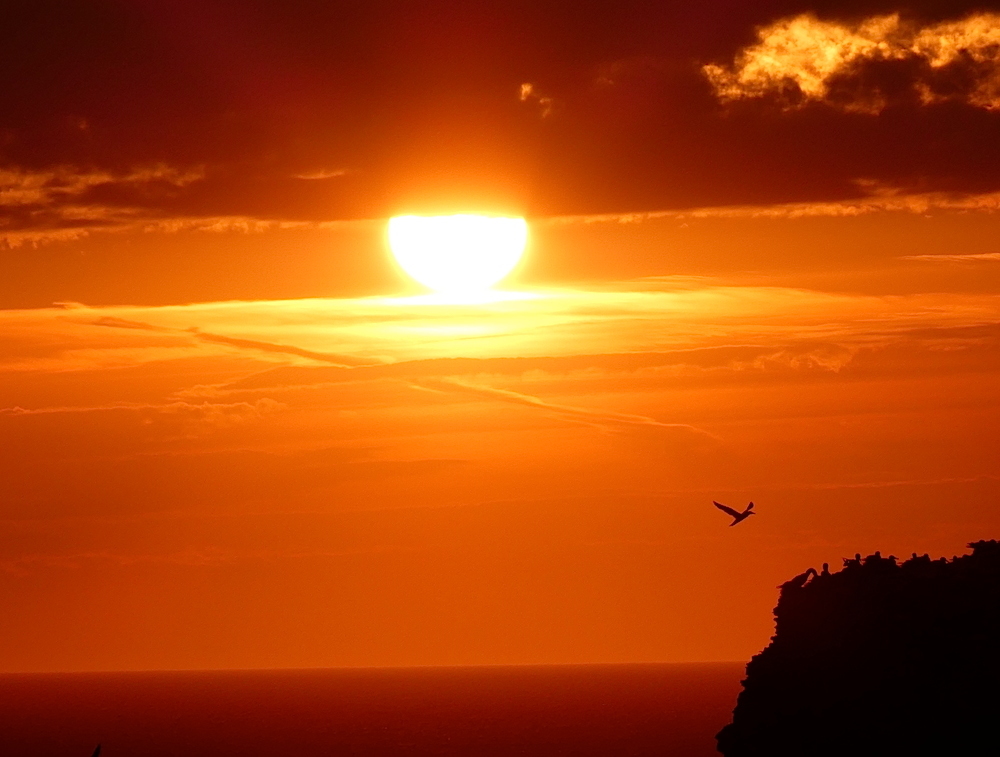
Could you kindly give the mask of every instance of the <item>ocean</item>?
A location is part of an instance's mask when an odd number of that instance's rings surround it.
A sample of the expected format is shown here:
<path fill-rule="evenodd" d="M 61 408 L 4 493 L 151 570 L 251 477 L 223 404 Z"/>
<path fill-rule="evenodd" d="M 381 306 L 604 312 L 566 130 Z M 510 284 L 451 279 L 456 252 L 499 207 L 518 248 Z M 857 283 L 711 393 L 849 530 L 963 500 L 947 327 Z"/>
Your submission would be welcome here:
<path fill-rule="evenodd" d="M 729 719 L 744 671 L 744 663 L 665 664 L 362 669 L 34 674 L 0 674 L 0 753 L 6 757 L 89 757 L 100 742 L 103 757 L 272 757 L 438 755 L 479 757 L 572 755 L 600 757 L 708 757 L 716 754 L 714 735 Z"/>

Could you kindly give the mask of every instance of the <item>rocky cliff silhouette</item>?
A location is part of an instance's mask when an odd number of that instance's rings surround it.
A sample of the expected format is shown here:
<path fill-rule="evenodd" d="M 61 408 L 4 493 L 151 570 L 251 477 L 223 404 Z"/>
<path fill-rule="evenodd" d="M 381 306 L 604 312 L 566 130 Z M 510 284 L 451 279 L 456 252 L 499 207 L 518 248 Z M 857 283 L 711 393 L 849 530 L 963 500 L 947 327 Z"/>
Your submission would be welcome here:
<path fill-rule="evenodd" d="M 717 736 L 719 751 L 727 757 L 808 757 L 880 755 L 957 755 L 1000 754 L 1000 542 L 981 541 L 970 544 L 972 554 L 948 560 L 915 555 L 901 564 L 878 554 L 846 560 L 840 572 L 810 570 L 783 584 L 775 612 L 776 630 L 770 644 L 750 661 L 732 720 Z"/>

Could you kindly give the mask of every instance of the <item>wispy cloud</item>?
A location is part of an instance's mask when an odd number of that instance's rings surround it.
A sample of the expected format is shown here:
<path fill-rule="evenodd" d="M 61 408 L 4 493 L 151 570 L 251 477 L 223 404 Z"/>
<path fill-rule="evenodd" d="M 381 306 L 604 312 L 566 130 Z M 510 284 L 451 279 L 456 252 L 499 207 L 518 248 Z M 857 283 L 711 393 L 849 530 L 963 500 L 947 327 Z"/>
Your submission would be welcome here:
<path fill-rule="evenodd" d="M 925 254 L 917 255 L 900 256 L 901 259 L 929 261 L 934 262 L 983 262 L 1000 261 L 1000 252 L 994 252 L 990 253 Z"/>
<path fill-rule="evenodd" d="M 188 330 L 198 339 L 218 344 L 223 344 L 242 349 L 260 350 L 260 351 L 301 357 L 345 368 L 371 364 L 368 362 L 359 360 L 350 356 L 321 353 L 289 345 L 271 343 L 255 340 L 235 338 L 216 334 L 202 332 L 194 327 Z"/>
<path fill-rule="evenodd" d="M 190 334 L 196 339 L 206 342 L 231 346 L 240 349 L 246 349 L 300 357 L 345 368 L 354 366 L 371 364 L 349 356 L 316 352 L 291 345 L 277 344 L 264 341 L 238 338 L 201 331 L 197 326 L 184 329 L 173 329 L 142 322 L 107 316 L 88 321 L 90 325 L 116 328 L 185 334 Z"/>
<path fill-rule="evenodd" d="M 204 166 L 178 167 L 161 163 L 122 171 L 91 169 L 65 165 L 36 170 L 14 166 L 0 167 L 0 245 L 10 248 L 76 240 L 94 233 L 171 233 L 184 232 L 253 233 L 290 229 L 323 229 L 342 225 L 350 221 L 310 221 L 240 214 L 178 213 L 170 210 L 171 202 L 194 184 L 210 178 Z M 348 172 L 322 170 L 299 175 L 294 178 L 316 180 L 342 176 Z"/>
<path fill-rule="evenodd" d="M 345 169 L 318 169 L 295 174 L 293 178 L 305 180 L 323 180 L 333 178 L 338 178 L 347 175 L 348 171 Z"/>
<path fill-rule="evenodd" d="M 104 316 L 88 321 L 89 325 L 138 330 L 145 331 L 175 331 L 168 328 L 147 323 L 119 318 L 112 316 Z"/>
<path fill-rule="evenodd" d="M 367 219 L 344 221 L 310 221 L 262 218 L 243 215 L 183 216 L 166 217 L 156 209 L 113 206 L 72 204 L 33 210 L 28 214 L 0 214 L 0 219 L 6 223 L 7 229 L 0 232 L 0 245 L 12 249 L 27 245 L 35 247 L 55 242 L 73 241 L 97 233 L 159 233 L 168 234 L 186 232 L 253 234 L 275 231 L 311 229 L 330 229 L 357 223 L 368 223 Z"/>
<path fill-rule="evenodd" d="M 325 370 L 327 381 L 394 379 L 554 370 L 562 372 L 613 364 L 629 371 L 681 362 L 705 363 L 755 360 L 778 349 L 809 353 L 818 345 L 848 347 L 925 327 L 955 327 L 996 321 L 998 299 L 993 295 L 914 294 L 890 299 L 773 287 L 712 286 L 654 291 L 645 286 L 639 291 L 559 291 L 531 300 L 504 303 L 489 309 L 459 306 L 444 308 L 378 298 L 210 303 L 167 307 L 62 308 L 0 311 L 0 361 L 7 370 L 77 370 L 231 354 L 261 361 L 260 367 L 283 362 L 285 375 L 258 375 L 257 386 L 318 381 Z M 651 331 L 650 322 L 659 318 L 670 325 Z M 315 362 L 315 366 L 294 366 L 300 360 Z M 295 372 L 309 367 L 307 380 Z"/>
<path fill-rule="evenodd" d="M 160 164 L 119 171 L 96 170 L 64 165 L 38 170 L 7 166 L 0 170 L 0 243 L 9 248 L 77 239 L 92 232 L 139 228 L 157 214 L 143 207 L 153 200 L 172 197 L 188 186 L 205 178 L 205 170 L 201 167 L 181 168 Z"/>
<path fill-rule="evenodd" d="M 907 97 L 926 105 L 952 100 L 988 110 L 1000 109 L 1000 14 L 986 12 L 924 26 L 905 20 L 898 13 L 869 17 L 854 23 L 820 19 L 811 13 L 783 19 L 758 29 L 758 43 L 739 52 L 731 66 L 705 65 L 703 71 L 721 101 L 773 97 L 791 109 L 812 102 L 823 102 L 850 111 L 877 114 L 895 98 Z M 901 91 L 898 84 L 901 71 L 905 84 Z"/>
<path fill-rule="evenodd" d="M 268 398 L 263 398 L 253 402 L 213 403 L 209 402 L 193 403 L 185 401 L 174 401 L 160 404 L 120 402 L 97 406 L 49 406 L 34 408 L 25 408 L 18 406 L 0 408 L 0 416 L 8 416 L 19 417 L 24 416 L 124 412 L 150 412 L 162 414 L 191 416 L 207 420 L 240 417 L 256 417 L 285 408 L 283 404 Z"/>
<path fill-rule="evenodd" d="M 138 167 L 126 172 L 114 172 L 94 170 L 85 170 L 71 166 L 59 166 L 48 169 L 34 171 L 16 167 L 0 168 L 0 206 L 46 206 L 77 198 L 93 188 L 108 185 L 139 187 L 147 184 L 147 190 L 154 185 L 179 188 L 204 179 L 205 170 L 200 167 L 181 169 L 163 164 L 157 164 L 152 166 Z"/>
<path fill-rule="evenodd" d="M 868 182 L 858 181 L 859 186 L 870 195 L 862 197 L 828 202 L 806 202 L 765 205 L 740 205 L 691 208 L 643 212 L 560 216 L 539 220 L 538 223 L 554 225 L 608 223 L 633 224 L 662 219 L 682 221 L 690 219 L 789 219 L 819 217 L 852 217 L 882 213 L 899 213 L 924 214 L 937 211 L 994 213 L 1000 211 L 1000 192 L 972 194 L 939 192 L 905 193 L 892 188 L 872 185 Z"/>
<path fill-rule="evenodd" d="M 466 383 L 453 379 L 441 379 L 436 381 L 426 380 L 416 383 L 417 387 L 446 392 L 460 392 L 476 396 L 540 409 L 556 416 L 605 428 L 627 426 L 638 426 L 687 431 L 706 436 L 715 439 L 714 435 L 688 424 L 663 422 L 646 416 L 570 406 L 549 402 L 535 396 L 504 389 Z"/>
<path fill-rule="evenodd" d="M 542 118 L 548 117 L 552 112 L 555 102 L 553 98 L 549 96 L 541 94 L 535 84 L 528 82 L 520 84 L 519 93 L 519 100 L 524 103 L 535 103 L 539 107 Z"/>
<path fill-rule="evenodd" d="M 850 363 L 858 348 L 828 343 L 807 341 L 799 344 L 765 345 L 725 345 L 708 348 L 682 349 L 659 352 L 634 352 L 515 358 L 449 358 L 405 361 L 343 368 L 312 366 L 284 366 L 273 368 L 221 384 L 193 386 L 177 394 L 184 397 L 213 397 L 262 391 L 274 392 L 334 386 L 338 384 L 395 380 L 425 389 L 453 391 L 455 386 L 442 387 L 437 381 L 458 381 L 458 387 L 486 389 L 479 384 L 470 384 L 464 377 L 504 377 L 517 380 L 532 379 L 548 382 L 586 378 L 593 379 L 617 376 L 706 379 L 727 374 L 766 373 L 770 374 L 811 371 L 838 372 Z M 544 402 L 535 398 L 535 405 Z"/>

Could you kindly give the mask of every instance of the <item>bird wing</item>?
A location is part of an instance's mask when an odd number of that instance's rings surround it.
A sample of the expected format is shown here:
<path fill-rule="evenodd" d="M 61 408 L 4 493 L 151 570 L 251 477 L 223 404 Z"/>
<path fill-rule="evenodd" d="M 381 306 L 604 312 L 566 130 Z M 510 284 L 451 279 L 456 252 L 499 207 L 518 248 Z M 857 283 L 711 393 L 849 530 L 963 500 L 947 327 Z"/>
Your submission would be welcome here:
<path fill-rule="evenodd" d="M 720 503 L 713 501 L 713 504 L 719 509 L 733 517 L 738 517 L 742 514 L 737 511 Z"/>
<path fill-rule="evenodd" d="M 746 512 L 752 511 L 754 507 L 754 503 L 751 501 L 747 507 L 746 510 Z"/>

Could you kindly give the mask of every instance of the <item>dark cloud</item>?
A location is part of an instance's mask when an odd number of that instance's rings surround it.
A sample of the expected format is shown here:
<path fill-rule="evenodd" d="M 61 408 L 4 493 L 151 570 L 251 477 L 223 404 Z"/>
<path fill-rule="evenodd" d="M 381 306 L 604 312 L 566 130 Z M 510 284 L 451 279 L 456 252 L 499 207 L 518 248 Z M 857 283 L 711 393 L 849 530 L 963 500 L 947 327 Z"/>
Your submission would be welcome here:
<path fill-rule="evenodd" d="M 855 179 L 872 178 L 896 186 L 969 191 L 996 190 L 1000 152 L 993 102 L 993 48 L 985 37 L 947 52 L 919 30 L 948 30 L 972 11 L 993 12 L 997 3 L 931 2 L 824 2 L 712 0 L 695 6 L 638 2 L 492 2 L 471 4 L 448 0 L 351 4 L 277 0 L 125 3 L 91 0 L 73 4 L 14 0 L 0 35 L 0 84 L 6 96 L 0 119 L 0 157 L 15 204 L 4 203 L 8 233 L 23 241 L 68 238 L 92 228 L 118 228 L 131 222 L 198 224 L 202 218 L 298 221 L 381 217 L 406 210 L 483 206 L 546 215 L 619 212 L 734 204 L 828 200 L 863 195 Z M 846 77 L 831 77 L 821 98 L 800 87 L 796 113 L 773 112 L 755 98 L 738 108 L 721 108 L 711 85 L 735 98 L 741 55 L 758 43 L 757 31 L 806 13 L 829 28 L 849 29 L 901 10 L 914 54 L 867 58 Z M 162 166 L 160 177 L 135 178 L 143 166 Z M 816 109 L 813 100 L 854 106 Z M 716 65 L 711 82 L 701 70 Z M 44 186 L 25 185 L 46 176 Z"/>

